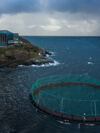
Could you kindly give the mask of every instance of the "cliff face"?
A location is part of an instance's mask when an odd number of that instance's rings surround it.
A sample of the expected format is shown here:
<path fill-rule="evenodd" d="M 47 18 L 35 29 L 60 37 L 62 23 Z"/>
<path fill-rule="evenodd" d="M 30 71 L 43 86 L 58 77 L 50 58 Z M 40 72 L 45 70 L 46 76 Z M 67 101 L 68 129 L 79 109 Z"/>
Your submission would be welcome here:
<path fill-rule="evenodd" d="M 3 47 L 0 47 L 0 67 L 15 67 L 19 65 L 28 65 L 35 64 L 40 65 L 44 63 L 46 63 L 53 62 L 53 61 L 46 58 L 46 54 L 52 54 L 47 51 L 34 45 L 33 45 L 28 41 L 20 37 L 20 39 L 19 37 L 20 43 L 15 45 L 11 45 L 6 47 L 7 46 Z"/>

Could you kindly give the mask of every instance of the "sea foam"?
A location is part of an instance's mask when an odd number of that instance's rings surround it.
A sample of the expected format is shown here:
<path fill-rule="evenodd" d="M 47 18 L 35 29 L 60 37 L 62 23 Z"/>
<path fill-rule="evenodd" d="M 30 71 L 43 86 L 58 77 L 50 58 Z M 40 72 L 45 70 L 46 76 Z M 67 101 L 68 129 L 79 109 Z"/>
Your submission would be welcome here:
<path fill-rule="evenodd" d="M 30 65 L 33 67 L 45 67 L 56 66 L 60 64 L 58 61 L 54 60 L 54 63 L 48 63 L 40 65 Z"/>
<path fill-rule="evenodd" d="M 60 63 L 58 61 L 54 60 L 54 63 L 48 63 L 40 65 L 33 65 L 35 64 L 27 66 L 23 65 L 19 65 L 19 67 L 31 67 L 29 66 L 34 67 L 45 67 L 58 66 Z"/>

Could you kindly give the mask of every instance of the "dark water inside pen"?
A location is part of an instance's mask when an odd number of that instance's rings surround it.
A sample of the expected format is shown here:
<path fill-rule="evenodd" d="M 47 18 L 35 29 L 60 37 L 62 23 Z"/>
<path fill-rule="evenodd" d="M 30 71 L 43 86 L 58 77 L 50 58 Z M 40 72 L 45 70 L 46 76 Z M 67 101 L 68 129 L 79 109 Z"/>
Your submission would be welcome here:
<path fill-rule="evenodd" d="M 31 103 L 29 97 L 30 88 L 35 81 L 36 80 L 42 77 L 53 75 L 69 73 L 74 74 L 86 74 L 92 77 L 100 80 L 100 37 L 49 37 L 45 36 L 41 37 L 29 36 L 23 36 L 30 41 L 34 44 L 47 49 L 52 52 L 53 52 L 53 56 L 49 57 L 55 60 L 54 64 L 50 64 L 39 66 L 30 66 L 26 67 L 24 66 L 20 66 L 14 69 L 0 69 L 0 133 L 99 133 L 100 131 L 100 126 L 92 124 L 93 125 L 87 125 L 76 123 L 63 123 L 60 121 L 56 121 L 55 119 L 48 115 L 37 112 L 35 108 Z"/>

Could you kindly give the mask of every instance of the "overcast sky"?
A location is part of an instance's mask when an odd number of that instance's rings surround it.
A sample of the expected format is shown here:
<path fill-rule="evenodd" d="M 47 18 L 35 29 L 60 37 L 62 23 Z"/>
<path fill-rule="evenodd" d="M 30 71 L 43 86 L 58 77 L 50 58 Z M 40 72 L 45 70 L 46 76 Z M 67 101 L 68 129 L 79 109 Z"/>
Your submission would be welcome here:
<path fill-rule="evenodd" d="M 100 36 L 100 0 L 2 0 L 0 3 L 0 30 L 4 30 L 6 29 L 11 31 L 20 33 L 22 35 L 52 35 L 73 36 L 77 36 L 81 35 L 85 36 L 89 35 L 90 36 Z"/>

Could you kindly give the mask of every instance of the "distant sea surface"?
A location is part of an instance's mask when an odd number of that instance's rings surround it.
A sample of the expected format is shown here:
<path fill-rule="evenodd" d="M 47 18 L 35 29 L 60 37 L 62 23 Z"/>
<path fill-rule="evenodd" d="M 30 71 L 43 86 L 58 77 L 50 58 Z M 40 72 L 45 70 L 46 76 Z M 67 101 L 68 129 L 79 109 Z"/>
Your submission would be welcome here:
<path fill-rule="evenodd" d="M 29 96 L 30 89 L 32 85 L 37 79 L 47 76 L 61 74 L 85 74 L 90 76 L 96 79 L 100 80 L 100 37 L 51 37 L 45 36 L 41 37 L 37 36 L 25 36 L 23 37 L 31 42 L 31 43 L 36 45 L 42 48 L 44 48 L 52 52 L 52 56 L 48 57 L 53 59 L 54 63 L 38 66 L 33 65 L 29 66 L 20 66 L 14 69 L 8 68 L 10 69 L 0 69 L 0 133 L 100 133 L 100 126 L 92 124 L 88 125 L 81 124 L 77 123 L 63 123 L 62 121 L 58 121 L 48 115 L 37 112 L 36 108 L 32 105 L 30 101 Z"/>

